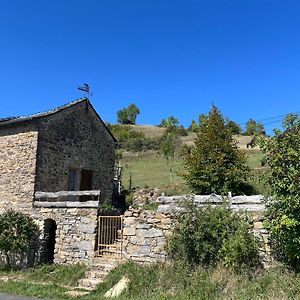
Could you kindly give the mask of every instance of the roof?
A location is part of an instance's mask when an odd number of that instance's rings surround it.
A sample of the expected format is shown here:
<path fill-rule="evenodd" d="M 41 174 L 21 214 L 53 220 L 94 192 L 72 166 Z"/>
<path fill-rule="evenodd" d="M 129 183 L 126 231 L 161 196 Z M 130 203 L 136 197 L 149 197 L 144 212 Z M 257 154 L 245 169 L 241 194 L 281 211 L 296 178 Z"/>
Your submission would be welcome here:
<path fill-rule="evenodd" d="M 46 117 L 57 113 L 68 108 L 83 102 L 85 102 L 89 105 L 96 115 L 98 119 L 106 129 L 111 136 L 115 142 L 117 141 L 99 115 L 94 108 L 90 102 L 88 98 L 84 97 L 73 101 L 66 104 L 44 112 L 41 112 L 26 116 L 20 116 L 10 117 L 0 118 L 0 128 L 20 123 L 32 121 Z"/>

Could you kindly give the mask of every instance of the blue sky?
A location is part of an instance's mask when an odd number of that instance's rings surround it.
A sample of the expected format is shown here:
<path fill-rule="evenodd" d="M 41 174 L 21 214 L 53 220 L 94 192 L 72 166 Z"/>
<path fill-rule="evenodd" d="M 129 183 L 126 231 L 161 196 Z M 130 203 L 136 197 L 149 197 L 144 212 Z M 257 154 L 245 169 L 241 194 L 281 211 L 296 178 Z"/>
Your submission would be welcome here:
<path fill-rule="evenodd" d="M 76 86 L 88 82 L 94 94 L 90 99 L 104 120 L 115 123 L 117 110 L 133 102 L 141 109 L 137 122 L 141 124 L 157 124 L 163 118 L 173 114 L 186 126 L 200 114 L 208 111 L 212 101 L 218 106 L 224 115 L 240 123 L 245 123 L 250 117 L 258 120 L 293 112 L 299 112 L 300 80 L 300 1 L 278 0 L 155 0 L 85 1 L 69 0 L 51 1 L 12 0 L 1 2 L 0 19 L 0 61 L 1 103 L 0 116 L 24 115 L 48 109 L 82 97 Z M 268 124 L 269 129 L 280 124 Z"/>

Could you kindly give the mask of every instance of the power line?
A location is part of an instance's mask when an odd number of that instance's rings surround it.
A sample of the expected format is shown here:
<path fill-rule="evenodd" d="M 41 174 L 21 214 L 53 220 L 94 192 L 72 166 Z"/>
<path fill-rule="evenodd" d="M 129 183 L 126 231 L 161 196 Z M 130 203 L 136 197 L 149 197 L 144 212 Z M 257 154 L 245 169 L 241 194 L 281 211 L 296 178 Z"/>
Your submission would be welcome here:
<path fill-rule="evenodd" d="M 283 115 L 279 115 L 265 118 L 256 120 L 254 121 L 258 122 L 263 124 L 261 125 L 269 125 L 275 123 L 281 122 L 282 120 L 287 114 L 281 114 Z M 248 121 L 247 122 L 241 123 L 239 123 L 240 126 L 245 125 L 246 125 Z M 267 121 L 270 120 L 274 120 L 269 122 L 263 123 L 263 121 Z M 293 114 L 300 114 L 300 112 L 293 112 Z"/>

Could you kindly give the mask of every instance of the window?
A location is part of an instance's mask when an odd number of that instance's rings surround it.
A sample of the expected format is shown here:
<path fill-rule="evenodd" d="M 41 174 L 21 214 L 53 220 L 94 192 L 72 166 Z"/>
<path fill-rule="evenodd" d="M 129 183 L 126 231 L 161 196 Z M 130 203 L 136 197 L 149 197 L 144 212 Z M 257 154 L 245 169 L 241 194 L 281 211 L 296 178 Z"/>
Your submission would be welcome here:
<path fill-rule="evenodd" d="M 68 190 L 71 191 L 75 191 L 76 189 L 77 173 L 75 169 L 69 169 L 68 187 Z"/>
<path fill-rule="evenodd" d="M 92 190 L 92 183 L 93 175 L 93 171 L 89 170 L 85 170 L 83 169 L 82 168 L 81 173 L 80 190 Z"/>

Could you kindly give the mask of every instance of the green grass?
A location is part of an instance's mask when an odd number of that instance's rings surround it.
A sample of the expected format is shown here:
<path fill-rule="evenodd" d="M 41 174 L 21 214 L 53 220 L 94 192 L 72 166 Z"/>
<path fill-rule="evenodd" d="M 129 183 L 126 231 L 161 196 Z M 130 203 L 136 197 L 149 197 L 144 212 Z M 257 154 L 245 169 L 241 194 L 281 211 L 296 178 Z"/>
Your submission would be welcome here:
<path fill-rule="evenodd" d="M 35 267 L 31 268 L 27 268 L 15 271 L 13 270 L 8 271 L 4 269 L 0 271 L 0 276 L 11 276 L 22 279 L 22 280 L 38 282 L 45 282 L 53 284 L 58 284 L 66 286 L 71 286 L 69 287 L 75 286 L 78 280 L 83 277 L 86 270 L 86 266 L 78 264 L 69 266 L 65 266 L 53 264 L 48 265 L 42 265 Z"/>
<path fill-rule="evenodd" d="M 123 173 L 123 184 L 126 189 L 130 188 L 129 187 L 130 175 L 132 182 L 132 187 L 138 187 L 142 188 L 147 187 L 157 187 L 159 188 L 167 186 L 171 186 L 177 184 L 181 184 L 185 181 L 176 174 L 182 169 L 182 164 L 179 159 L 175 159 L 167 160 L 157 153 L 149 152 L 144 153 L 138 153 L 138 155 L 128 154 L 124 154 L 122 159 Z"/>
<path fill-rule="evenodd" d="M 257 168 L 261 168 L 261 161 L 264 157 L 265 155 L 260 151 L 252 153 L 249 154 L 245 154 L 247 155 L 247 162 L 248 166 L 252 169 Z"/>
<path fill-rule="evenodd" d="M 124 291 L 122 295 L 114 299 L 118 300 L 145 299 L 153 300 L 160 299 L 176 299 L 180 300 L 191 299 L 205 299 L 209 300 L 220 299 L 244 300 L 261 299 L 300 299 L 300 275 L 281 267 L 276 267 L 266 270 L 260 270 L 253 273 L 242 273 L 238 274 L 229 269 L 219 267 L 204 269 L 200 267 L 192 268 L 183 263 L 163 263 L 151 265 L 139 265 L 132 262 L 127 262 L 114 269 L 98 287 L 88 295 L 75 298 L 64 294 L 68 289 L 56 284 L 52 283 L 45 276 L 46 285 L 32 283 L 26 282 L 25 279 L 19 282 L 10 281 L 6 282 L 0 281 L 0 292 L 52 299 L 67 299 L 98 300 L 105 299 L 103 295 L 125 275 L 130 279 L 128 289 Z M 33 275 L 32 279 L 39 280 L 46 275 L 46 269 L 35 271 L 30 270 L 24 271 Z M 71 268 L 68 267 L 60 267 L 61 274 L 67 274 Z M 20 272 L 10 272 L 12 277 Z M 67 282 L 63 278 L 61 284 Z"/>
<path fill-rule="evenodd" d="M 151 152 L 145 152 L 136 154 L 126 153 L 122 157 L 123 175 L 123 185 L 125 189 L 129 189 L 130 173 L 131 175 L 131 187 L 136 187 L 143 188 L 147 187 L 158 188 L 167 195 L 182 194 L 189 192 L 183 180 L 177 173 L 183 170 L 182 161 L 179 157 L 168 161 L 157 153 Z M 266 168 L 262 168 L 260 162 L 264 155 L 262 152 L 256 150 L 254 151 L 250 150 L 246 152 L 248 165 L 253 171 L 253 175 L 250 181 L 255 187 L 258 193 L 264 193 L 267 189 L 264 183 L 259 180 L 259 175 L 268 169 Z"/>

